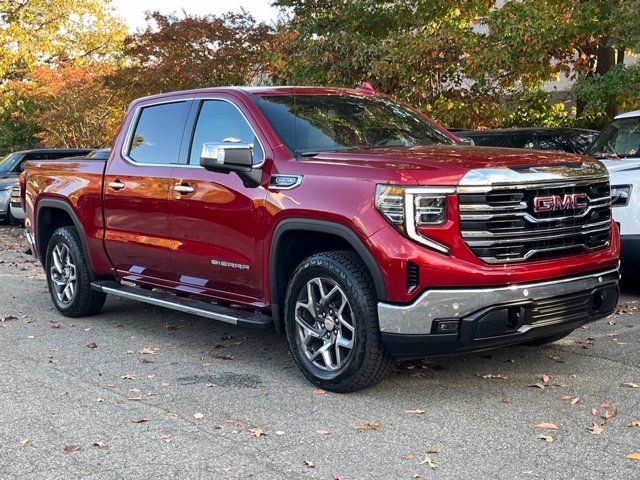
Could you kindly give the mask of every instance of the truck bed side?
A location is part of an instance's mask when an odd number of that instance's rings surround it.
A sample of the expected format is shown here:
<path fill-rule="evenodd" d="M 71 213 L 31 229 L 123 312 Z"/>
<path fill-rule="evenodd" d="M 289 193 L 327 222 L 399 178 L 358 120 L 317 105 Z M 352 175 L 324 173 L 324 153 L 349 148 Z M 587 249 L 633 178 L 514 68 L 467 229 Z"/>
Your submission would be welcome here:
<path fill-rule="evenodd" d="M 106 160 L 79 158 L 60 161 L 49 161 L 29 162 L 25 169 L 25 184 L 24 201 L 26 220 L 25 225 L 34 240 L 35 252 L 44 264 L 48 240 L 54 231 L 61 226 L 74 225 L 79 231 L 85 251 L 96 274 L 100 275 L 109 274 L 111 266 L 103 245 L 104 226 L 102 204 L 102 189 Z"/>

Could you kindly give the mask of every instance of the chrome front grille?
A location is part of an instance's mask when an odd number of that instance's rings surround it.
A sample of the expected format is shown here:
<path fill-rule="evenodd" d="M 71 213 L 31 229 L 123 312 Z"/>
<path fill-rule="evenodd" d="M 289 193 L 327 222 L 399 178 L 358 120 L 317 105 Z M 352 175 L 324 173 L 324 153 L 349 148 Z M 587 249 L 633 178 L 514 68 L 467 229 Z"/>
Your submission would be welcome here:
<path fill-rule="evenodd" d="M 487 263 L 510 263 L 546 259 L 580 253 L 606 247 L 610 241 L 611 206 L 609 181 L 601 178 L 591 180 L 487 187 L 459 195 L 461 231 L 464 241 L 477 256 Z M 534 211 L 535 199 L 548 198 L 565 199 L 576 194 L 583 199 L 582 205 L 546 211 Z"/>

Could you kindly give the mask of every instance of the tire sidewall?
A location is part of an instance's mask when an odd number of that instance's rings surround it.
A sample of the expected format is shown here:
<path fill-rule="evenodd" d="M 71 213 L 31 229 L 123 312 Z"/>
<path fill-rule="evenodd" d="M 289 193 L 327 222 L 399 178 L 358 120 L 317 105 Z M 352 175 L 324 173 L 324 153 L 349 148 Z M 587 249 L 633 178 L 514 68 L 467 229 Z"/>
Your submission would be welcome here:
<path fill-rule="evenodd" d="M 362 320 L 368 315 L 366 306 L 362 304 L 363 293 L 346 269 L 342 268 L 339 263 L 324 259 L 322 260 L 307 260 L 300 265 L 294 274 L 287 293 L 285 311 L 285 326 L 290 349 L 295 361 L 306 376 L 315 383 L 321 382 L 331 384 L 338 384 L 357 374 L 364 360 L 369 332 L 367 332 L 367 322 Z M 298 296 L 309 280 L 319 278 L 327 278 L 337 283 L 347 297 L 351 310 L 354 327 L 354 347 L 346 364 L 338 370 L 331 372 L 322 369 L 312 364 L 306 357 L 299 344 L 297 326 L 294 316 Z"/>

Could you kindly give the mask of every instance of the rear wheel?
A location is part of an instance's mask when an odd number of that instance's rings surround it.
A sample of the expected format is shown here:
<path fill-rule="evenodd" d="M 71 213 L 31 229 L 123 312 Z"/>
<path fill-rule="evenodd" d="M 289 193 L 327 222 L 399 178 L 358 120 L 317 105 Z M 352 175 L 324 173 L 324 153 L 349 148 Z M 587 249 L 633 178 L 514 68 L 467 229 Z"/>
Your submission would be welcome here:
<path fill-rule="evenodd" d="M 100 312 L 106 299 L 106 295 L 91 288 L 91 277 L 90 268 L 84 254 L 79 234 L 75 227 L 62 227 L 54 232 L 48 244 L 45 267 L 50 294 L 54 304 L 58 311 L 68 317 L 78 317 L 92 315 Z"/>
<path fill-rule="evenodd" d="M 289 285 L 286 298 L 285 321 L 288 340 L 293 357 L 305 376 L 319 387 L 336 392 L 349 392 L 365 388 L 379 382 L 389 371 L 394 362 L 382 343 L 378 323 L 375 290 L 368 272 L 357 255 L 351 252 L 327 252 L 310 257 L 303 261 L 294 274 Z"/>

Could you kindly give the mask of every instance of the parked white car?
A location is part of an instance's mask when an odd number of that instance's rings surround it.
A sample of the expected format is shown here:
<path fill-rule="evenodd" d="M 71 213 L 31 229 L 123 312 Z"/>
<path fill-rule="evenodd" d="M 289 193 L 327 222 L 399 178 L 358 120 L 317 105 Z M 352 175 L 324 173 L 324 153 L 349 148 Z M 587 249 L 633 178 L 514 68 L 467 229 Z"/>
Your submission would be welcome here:
<path fill-rule="evenodd" d="M 11 224 L 16 225 L 20 225 L 24 224 L 25 217 L 25 213 L 21 204 L 20 193 L 20 188 L 19 184 L 16 184 L 11 191 L 9 209 L 9 220 Z"/>
<path fill-rule="evenodd" d="M 640 273 L 640 110 L 619 115 L 605 128 L 592 145 L 588 153 L 600 159 L 607 167 L 611 177 L 613 216 L 620 226 L 622 245 L 621 259 L 623 273 L 633 275 Z"/>

